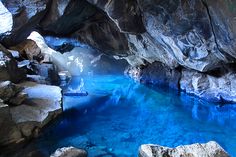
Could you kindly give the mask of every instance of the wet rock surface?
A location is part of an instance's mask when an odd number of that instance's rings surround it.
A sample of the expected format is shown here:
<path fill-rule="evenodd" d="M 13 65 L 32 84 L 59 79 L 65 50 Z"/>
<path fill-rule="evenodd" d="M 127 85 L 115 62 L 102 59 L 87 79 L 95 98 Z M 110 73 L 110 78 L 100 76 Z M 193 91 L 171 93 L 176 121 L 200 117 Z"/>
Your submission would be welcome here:
<path fill-rule="evenodd" d="M 146 145 L 142 145 L 139 150 L 139 157 L 182 157 L 201 157 L 205 156 L 212 157 L 230 157 L 220 145 L 213 141 L 211 141 L 205 144 L 196 144 L 181 146 L 174 148 L 165 147 L 157 145 L 150 145 L 152 144 Z"/>
<path fill-rule="evenodd" d="M 126 74 L 138 81 L 145 84 L 150 84 L 169 87 L 179 90 L 181 90 L 191 95 L 195 95 L 201 98 L 211 102 L 215 102 L 224 104 L 227 103 L 232 103 L 236 102 L 235 95 L 236 88 L 235 83 L 236 76 L 233 68 L 229 66 L 225 68 L 225 67 L 220 68 L 214 71 L 211 71 L 207 73 L 203 73 L 188 69 L 183 68 L 179 68 L 171 69 L 167 67 L 162 63 L 158 62 L 154 62 L 154 63 L 143 66 L 130 67 L 126 70 Z"/>
<path fill-rule="evenodd" d="M 5 81 L 9 80 L 15 83 L 17 83 L 22 80 L 26 78 L 26 74 L 24 70 L 25 69 L 18 68 L 18 66 L 17 62 L 13 57 L 11 53 L 4 47 L 0 44 L 0 81 Z"/>
<path fill-rule="evenodd" d="M 2 138 L 0 145 L 16 144 L 20 142 L 24 141 L 37 136 L 40 129 L 47 124 L 53 119 L 59 115 L 62 111 L 61 101 L 62 97 L 61 90 L 59 87 L 47 85 L 38 84 L 34 82 L 25 82 L 18 85 L 11 84 L 10 82 L 3 82 L 0 84 L 8 85 L 6 89 L 6 86 L 0 86 L 0 90 L 6 90 L 2 93 L 9 94 L 1 97 L 8 98 L 7 103 L 11 104 L 11 106 L 4 104 L 1 98 L 1 112 L 2 112 L 0 121 L 2 129 L 0 134 Z M 17 90 L 13 90 L 13 88 L 18 88 L 23 92 L 16 95 Z"/>
<path fill-rule="evenodd" d="M 62 97 L 60 88 L 55 86 L 43 85 L 37 84 L 33 82 L 26 82 L 21 84 L 24 88 L 24 92 L 28 94 L 28 96 L 27 100 L 23 104 L 19 106 L 13 107 L 10 109 L 12 116 L 13 119 L 18 126 L 25 137 L 33 136 L 37 136 L 38 131 L 49 122 L 62 112 L 61 105 L 61 101 Z"/>
<path fill-rule="evenodd" d="M 165 66 L 163 63 L 159 62 L 155 62 L 151 64 L 145 66 L 131 67 L 128 69 L 127 69 L 126 73 L 133 78 L 142 83 L 149 84 L 161 85 L 162 86 L 168 86 L 177 89 L 179 88 L 179 81 L 181 77 L 181 73 L 179 70 L 175 69 L 171 69 Z"/>
<path fill-rule="evenodd" d="M 234 72 L 230 71 L 222 74 L 223 75 L 217 76 L 200 73 L 190 70 L 183 70 L 180 82 L 180 88 L 184 91 L 190 94 L 194 94 L 204 99 L 215 102 L 220 102 L 224 103 L 231 102 L 236 102 L 235 95 L 236 91 L 235 80 L 236 75 Z"/>
<path fill-rule="evenodd" d="M 86 151 L 81 149 L 78 149 L 74 147 L 62 147 L 64 148 L 59 148 L 51 155 L 49 156 L 52 157 L 86 157 L 88 156 Z"/>

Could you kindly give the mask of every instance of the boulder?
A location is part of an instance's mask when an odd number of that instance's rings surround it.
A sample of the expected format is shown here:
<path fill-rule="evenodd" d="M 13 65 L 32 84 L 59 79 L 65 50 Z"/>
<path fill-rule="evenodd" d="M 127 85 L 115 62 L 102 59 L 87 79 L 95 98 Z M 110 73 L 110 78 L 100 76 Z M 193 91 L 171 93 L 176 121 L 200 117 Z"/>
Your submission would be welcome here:
<path fill-rule="evenodd" d="M 19 129 L 14 121 L 13 122 L 12 116 L 10 112 L 10 109 L 8 105 L 3 103 L 3 102 L 0 98 L 0 127 L 1 125 L 0 134 L 0 146 L 4 146 L 13 143 L 18 143 L 22 141 L 23 139 L 23 137 Z"/>
<path fill-rule="evenodd" d="M 57 149 L 50 157 L 86 157 L 88 156 L 86 151 L 81 149 L 77 149 L 77 148 L 70 146 L 72 147 L 65 147 Z"/>
<path fill-rule="evenodd" d="M 229 156 L 225 150 L 217 143 L 213 141 L 211 141 L 205 144 L 198 144 L 200 143 L 190 145 L 180 146 L 179 146 L 175 148 L 164 147 L 162 146 L 149 144 L 147 145 L 141 145 L 141 147 L 139 149 L 139 157 L 229 157 Z"/>
<path fill-rule="evenodd" d="M 61 90 L 59 87 L 55 86 L 45 85 L 39 84 L 32 82 L 25 82 L 21 84 L 20 85 L 24 87 L 23 93 L 24 92 L 29 95 L 28 96 L 28 97 L 24 103 L 24 104 L 10 108 L 10 112 L 12 116 L 13 121 L 15 122 L 20 129 L 23 135 L 27 138 L 33 137 L 38 135 L 38 131 L 49 122 L 60 114 L 62 111 L 61 101 L 62 97 Z"/>
<path fill-rule="evenodd" d="M 21 56 L 31 61 L 35 60 L 36 61 L 40 63 L 40 62 L 44 61 L 44 56 L 41 52 L 41 50 L 33 40 L 26 39 L 26 40 L 17 45 L 13 47 L 10 48 L 18 51 L 19 51 Z"/>
<path fill-rule="evenodd" d="M 7 103 L 11 104 L 11 106 L 4 104 L 2 99 L 0 99 L 0 125 L 2 129 L 0 131 L 0 146 L 12 144 L 16 144 L 27 140 L 37 136 L 41 128 L 48 124 L 51 120 L 55 118 L 62 112 L 62 108 L 61 104 L 62 102 L 62 98 L 61 89 L 56 86 L 52 86 L 48 85 L 38 84 L 34 82 L 24 82 L 20 84 L 16 85 L 8 81 L 0 83 L 0 94 L 4 99 Z"/>
<path fill-rule="evenodd" d="M 61 53 L 54 50 L 49 47 L 45 42 L 44 37 L 37 32 L 34 31 L 29 35 L 27 39 L 30 40 L 34 41 L 39 49 L 40 49 L 41 54 L 44 56 L 44 59 L 47 58 L 46 61 L 46 63 L 50 62 L 52 63 L 60 70 L 67 70 L 66 66 L 66 62 L 62 54 Z M 42 69 L 43 75 L 47 75 L 45 73 L 45 69 L 47 69 L 47 67 L 45 64 L 45 68 Z M 35 66 L 41 66 L 39 65 L 35 64 L 37 65 Z M 40 68 L 37 69 L 40 70 Z M 53 66 L 52 64 L 50 65 Z"/>

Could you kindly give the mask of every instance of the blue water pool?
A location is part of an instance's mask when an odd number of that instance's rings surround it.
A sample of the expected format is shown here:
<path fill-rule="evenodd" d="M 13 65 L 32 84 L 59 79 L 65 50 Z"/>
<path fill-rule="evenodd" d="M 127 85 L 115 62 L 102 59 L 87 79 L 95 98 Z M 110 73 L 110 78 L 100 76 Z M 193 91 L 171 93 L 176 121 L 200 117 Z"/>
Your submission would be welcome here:
<path fill-rule="evenodd" d="M 216 104 L 212 104 L 184 94 L 168 89 L 147 87 L 138 83 L 124 76 L 95 76 L 80 78 L 73 78 L 68 87 L 65 88 L 65 91 L 87 90 L 89 96 L 79 97 L 64 97 L 64 114 L 54 123 L 44 129 L 43 134 L 33 143 L 39 148 L 50 154 L 58 147 L 73 146 L 86 149 L 91 157 L 107 157 L 111 156 L 126 157 L 137 156 L 138 148 L 141 144 L 153 143 L 165 146 L 174 147 L 179 145 L 190 144 L 198 142 L 203 143 L 213 140 L 217 142 L 232 155 L 236 157 L 236 105 L 229 105 L 222 107 Z"/>

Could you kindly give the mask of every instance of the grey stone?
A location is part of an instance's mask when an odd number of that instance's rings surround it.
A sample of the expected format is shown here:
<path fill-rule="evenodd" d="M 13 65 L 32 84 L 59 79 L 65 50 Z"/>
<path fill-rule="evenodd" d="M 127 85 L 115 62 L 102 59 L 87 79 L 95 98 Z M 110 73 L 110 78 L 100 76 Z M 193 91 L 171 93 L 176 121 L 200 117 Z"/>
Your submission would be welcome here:
<path fill-rule="evenodd" d="M 28 96 L 28 97 L 24 103 L 24 104 L 10 108 L 10 112 L 12 116 L 13 121 L 16 123 L 21 130 L 22 134 L 26 137 L 32 137 L 37 136 L 39 130 L 49 122 L 60 114 L 62 111 L 61 101 L 62 97 L 61 90 L 59 87 L 47 85 L 38 84 L 33 82 L 25 82 L 20 85 L 24 87 L 23 93 L 24 91 Z"/>
<path fill-rule="evenodd" d="M 0 99 L 2 99 L 4 101 L 8 101 L 13 98 L 20 92 L 24 89 L 22 87 L 15 84 L 9 81 L 2 81 L 4 82 L 0 82 Z"/>
<path fill-rule="evenodd" d="M 18 143 L 24 140 L 21 133 L 19 128 L 18 128 L 16 124 L 13 120 L 11 115 L 9 106 L 3 103 L 3 102 L 0 98 L 0 128 L 1 126 L 0 133 L 0 146 L 3 146 L 14 143 Z"/>
<path fill-rule="evenodd" d="M 145 66 L 130 67 L 126 72 L 127 74 L 136 80 L 146 84 L 152 84 L 156 85 L 167 86 L 177 89 L 179 89 L 179 81 L 181 77 L 181 72 L 176 69 L 171 69 L 165 66 L 163 63 L 159 62 L 153 62 L 152 64 L 148 64 Z"/>
<path fill-rule="evenodd" d="M 231 71 L 221 74 L 223 75 L 217 76 L 211 75 L 197 72 L 192 70 L 183 70 L 180 82 L 180 88 L 187 93 L 196 95 L 202 98 L 206 99 L 210 101 L 223 102 L 236 102 L 236 73 L 235 73 Z"/>
<path fill-rule="evenodd" d="M 25 79 L 26 75 L 24 70 L 19 68 L 18 67 L 17 62 L 13 57 L 11 53 L 0 43 L 0 81 L 5 81 L 9 80 L 15 83 L 17 83 L 22 80 Z"/>
<path fill-rule="evenodd" d="M 141 145 L 139 149 L 139 157 L 229 157 L 229 156 L 225 150 L 217 143 L 213 141 L 211 141 L 205 144 L 198 144 L 200 143 L 190 145 L 180 146 L 173 148 L 165 147 L 157 145 L 150 145 L 152 144 L 146 145 Z"/>

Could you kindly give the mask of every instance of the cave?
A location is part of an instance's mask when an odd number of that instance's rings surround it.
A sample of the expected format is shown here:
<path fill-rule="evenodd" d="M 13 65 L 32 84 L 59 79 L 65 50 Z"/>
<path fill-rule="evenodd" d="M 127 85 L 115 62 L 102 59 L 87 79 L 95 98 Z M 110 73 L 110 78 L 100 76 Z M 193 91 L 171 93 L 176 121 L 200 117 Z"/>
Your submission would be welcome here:
<path fill-rule="evenodd" d="M 80 0 L 0 0 L 0 157 L 136 157 L 236 157 L 236 0 Z"/>

